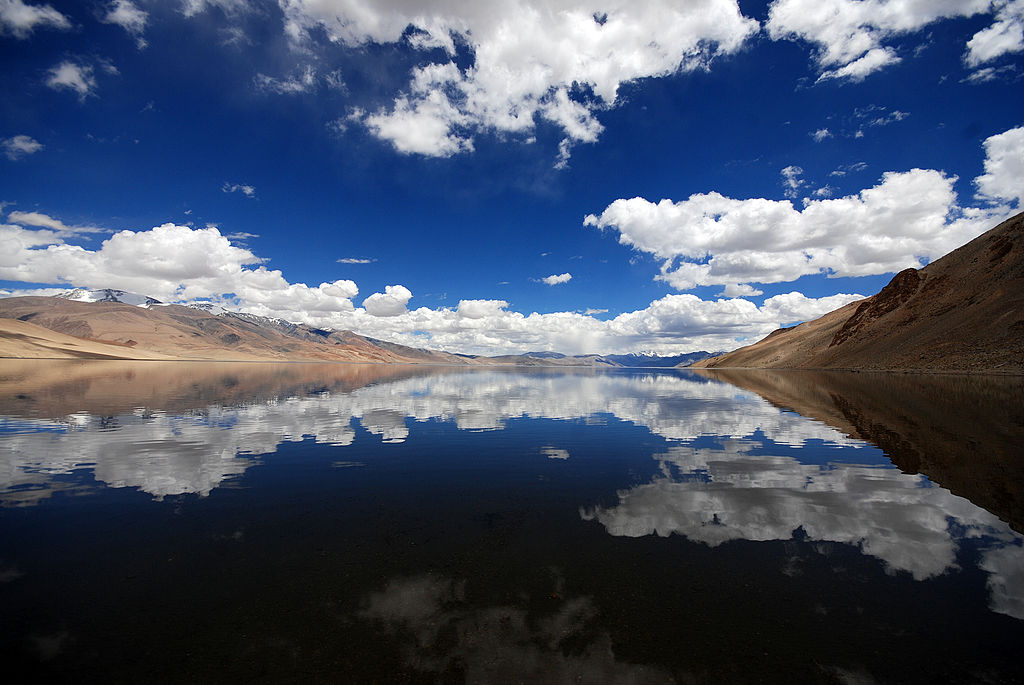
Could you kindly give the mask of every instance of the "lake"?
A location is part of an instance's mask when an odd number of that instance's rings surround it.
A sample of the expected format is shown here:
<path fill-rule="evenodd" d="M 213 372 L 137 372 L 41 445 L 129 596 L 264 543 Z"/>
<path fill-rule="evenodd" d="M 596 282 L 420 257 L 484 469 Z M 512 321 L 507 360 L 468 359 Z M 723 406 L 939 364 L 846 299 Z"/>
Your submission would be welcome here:
<path fill-rule="evenodd" d="M 743 683 L 1024 683 L 1024 382 L 1020 378 L 795 372 L 733 372 L 157 362 L 8 361 L 0 362 L 0 620 L 6 681 L 200 682 Z"/>

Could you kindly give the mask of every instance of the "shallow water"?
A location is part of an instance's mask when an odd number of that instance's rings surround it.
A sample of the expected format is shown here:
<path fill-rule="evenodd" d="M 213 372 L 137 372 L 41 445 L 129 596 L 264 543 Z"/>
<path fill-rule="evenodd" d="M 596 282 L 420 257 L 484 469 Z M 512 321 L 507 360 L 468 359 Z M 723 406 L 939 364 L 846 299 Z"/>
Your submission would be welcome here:
<path fill-rule="evenodd" d="M 677 371 L 532 370 L 306 364 L 3 362 L 0 367 L 0 603 L 3 661 L 14 680 L 433 682 L 1020 682 L 1024 677 L 1024 544 L 1020 523 L 1024 424 L 1021 380 L 763 373 L 737 377 Z"/>

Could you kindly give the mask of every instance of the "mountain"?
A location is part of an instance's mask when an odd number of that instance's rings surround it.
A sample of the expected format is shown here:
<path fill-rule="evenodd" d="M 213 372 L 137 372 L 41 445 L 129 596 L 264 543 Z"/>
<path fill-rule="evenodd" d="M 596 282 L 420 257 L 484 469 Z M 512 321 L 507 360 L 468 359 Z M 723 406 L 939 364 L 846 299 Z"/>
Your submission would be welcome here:
<path fill-rule="evenodd" d="M 667 367 L 684 367 L 689 366 L 696 362 L 712 356 L 710 352 L 701 351 L 692 353 L 668 356 L 649 354 L 602 355 L 604 359 L 614 362 L 620 366 L 633 368 L 646 367 L 662 368 Z"/>
<path fill-rule="evenodd" d="M 148 307 L 138 296 L 124 298 L 132 302 L 61 297 L 24 297 L 0 299 L 0 356 L 63 358 L 262 360 L 466 364 L 475 362 L 464 357 L 375 341 L 347 331 L 333 332 L 271 318 L 235 313 L 214 314 L 201 308 L 153 303 Z"/>
<path fill-rule="evenodd" d="M 877 295 L 847 305 L 810 322 L 778 330 L 755 344 L 693 365 L 705 368 L 794 368 L 959 371 L 1024 373 L 1024 212 L 921 269 L 908 269 L 898 273 Z"/>
<path fill-rule="evenodd" d="M 87 289 L 77 288 L 57 295 L 54 297 L 82 302 L 118 302 L 138 306 L 146 307 L 164 304 L 158 300 L 150 297 L 115 289 Z"/>

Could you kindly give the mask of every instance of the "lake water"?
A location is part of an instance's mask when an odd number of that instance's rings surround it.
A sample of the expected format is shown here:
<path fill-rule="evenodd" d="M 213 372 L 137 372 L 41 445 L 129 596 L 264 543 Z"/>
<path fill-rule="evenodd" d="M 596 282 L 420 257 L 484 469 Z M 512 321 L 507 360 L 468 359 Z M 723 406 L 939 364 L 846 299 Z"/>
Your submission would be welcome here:
<path fill-rule="evenodd" d="M 5 361 L 0 366 L 0 628 L 5 681 L 245 682 L 700 683 L 999 683 L 1024 681 L 1024 386 L 1021 379 L 763 372 L 704 374 L 672 370 L 532 370 L 340 365 Z"/>

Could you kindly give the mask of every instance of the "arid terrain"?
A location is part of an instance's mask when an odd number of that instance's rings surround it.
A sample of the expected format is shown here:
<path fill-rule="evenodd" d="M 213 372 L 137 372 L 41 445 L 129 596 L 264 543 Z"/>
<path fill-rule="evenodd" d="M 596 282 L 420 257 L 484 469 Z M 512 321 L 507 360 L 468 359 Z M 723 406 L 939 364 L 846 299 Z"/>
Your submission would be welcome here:
<path fill-rule="evenodd" d="M 1024 373 L 1024 214 L 1019 214 L 922 269 L 905 269 L 877 294 L 791 328 L 778 330 L 754 344 L 693 365 L 706 368 L 799 368 L 954 371 Z"/>

